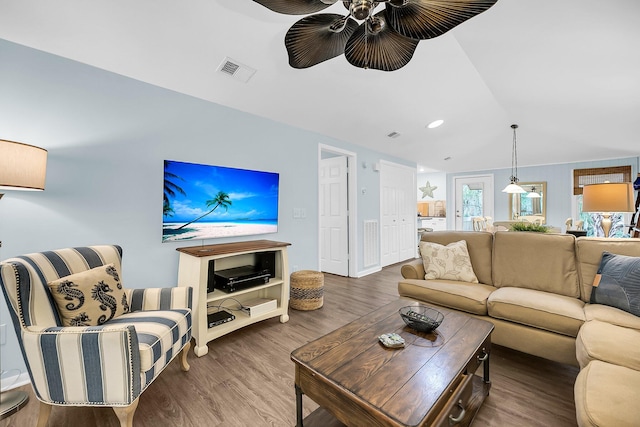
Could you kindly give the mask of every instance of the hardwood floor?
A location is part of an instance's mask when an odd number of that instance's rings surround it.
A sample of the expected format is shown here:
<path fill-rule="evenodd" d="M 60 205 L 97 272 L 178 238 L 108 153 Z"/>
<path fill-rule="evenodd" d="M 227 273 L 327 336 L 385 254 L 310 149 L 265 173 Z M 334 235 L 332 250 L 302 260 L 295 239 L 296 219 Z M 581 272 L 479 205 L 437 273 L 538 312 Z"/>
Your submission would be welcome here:
<path fill-rule="evenodd" d="M 381 272 L 358 279 L 325 275 L 324 307 L 314 311 L 290 311 L 290 321 L 282 325 L 276 318 L 255 324 L 210 342 L 208 355 L 198 358 L 191 352 L 189 356 L 190 372 L 181 372 L 178 361 L 173 361 L 141 396 L 134 420 L 135 427 L 193 426 L 224 427 L 295 426 L 294 366 L 290 358 L 291 351 L 397 298 L 397 283 L 400 277 L 400 264 L 385 268 Z M 494 345 L 491 360 L 491 391 L 474 422 L 474 427 L 491 426 L 576 426 L 573 387 L 578 369 Z M 53 407 L 48 426 L 81 426 L 116 427 L 120 424 L 110 408 Z M 14 427 L 35 426 L 39 404 L 29 385 L 24 387 L 31 395 L 29 403 L 20 412 L 0 422 L 0 427 Z M 305 397 L 304 404 L 305 416 L 317 408 L 317 404 Z"/>

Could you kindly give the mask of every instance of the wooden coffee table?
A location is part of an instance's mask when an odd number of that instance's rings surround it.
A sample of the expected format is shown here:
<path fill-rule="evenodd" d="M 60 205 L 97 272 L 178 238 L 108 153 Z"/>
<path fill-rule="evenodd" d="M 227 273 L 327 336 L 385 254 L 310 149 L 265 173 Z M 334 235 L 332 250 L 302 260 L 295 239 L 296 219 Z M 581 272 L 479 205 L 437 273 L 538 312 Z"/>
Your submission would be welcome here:
<path fill-rule="evenodd" d="M 378 426 L 465 426 L 470 424 L 490 389 L 489 369 L 492 323 L 453 311 L 437 308 L 446 317 L 434 333 L 427 334 L 414 331 L 406 326 L 398 313 L 400 307 L 420 304 L 412 300 L 400 299 L 378 309 L 328 334 L 293 351 L 291 357 L 295 364 L 295 384 L 298 427 L 303 427 L 302 400 L 303 393 L 321 406 L 304 420 L 308 427 L 315 420 L 317 425 Z M 400 334 L 405 340 L 405 348 L 389 349 L 379 343 L 378 336 L 393 332 Z M 482 363 L 484 368 L 482 377 L 474 374 Z"/>

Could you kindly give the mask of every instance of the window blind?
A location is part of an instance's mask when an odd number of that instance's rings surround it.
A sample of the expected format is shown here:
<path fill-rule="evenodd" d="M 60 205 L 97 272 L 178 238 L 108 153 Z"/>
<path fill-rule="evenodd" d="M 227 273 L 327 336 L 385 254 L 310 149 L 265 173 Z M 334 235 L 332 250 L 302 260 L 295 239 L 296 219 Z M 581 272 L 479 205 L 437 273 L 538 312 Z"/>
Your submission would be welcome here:
<path fill-rule="evenodd" d="M 612 183 L 631 182 L 632 167 L 630 165 L 626 166 L 622 166 L 595 168 L 574 169 L 573 174 L 573 195 L 582 195 L 584 185 L 604 183 L 608 181 Z"/>

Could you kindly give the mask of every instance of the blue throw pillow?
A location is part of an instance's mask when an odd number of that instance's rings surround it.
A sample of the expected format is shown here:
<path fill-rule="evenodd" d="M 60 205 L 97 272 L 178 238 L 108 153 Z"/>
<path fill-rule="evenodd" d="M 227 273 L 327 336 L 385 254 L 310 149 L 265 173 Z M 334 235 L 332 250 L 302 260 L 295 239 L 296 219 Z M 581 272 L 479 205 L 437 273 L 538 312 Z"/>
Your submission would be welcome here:
<path fill-rule="evenodd" d="M 612 306 L 631 313 L 640 317 L 640 257 L 633 257 L 613 254 L 608 252 L 604 252 L 601 261 L 597 274 L 594 280 L 590 302 Z"/>

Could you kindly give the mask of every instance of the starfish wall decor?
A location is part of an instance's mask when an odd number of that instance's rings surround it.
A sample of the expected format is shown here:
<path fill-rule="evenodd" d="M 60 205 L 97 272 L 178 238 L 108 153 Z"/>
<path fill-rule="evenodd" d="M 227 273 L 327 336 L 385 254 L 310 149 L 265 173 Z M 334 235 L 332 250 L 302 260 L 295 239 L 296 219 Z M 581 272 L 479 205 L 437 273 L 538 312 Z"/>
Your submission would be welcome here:
<path fill-rule="evenodd" d="M 419 188 L 422 192 L 423 193 L 422 197 L 423 199 L 427 196 L 434 198 L 433 192 L 439 187 L 435 186 L 432 186 L 429 181 L 427 181 L 425 186 Z"/>

